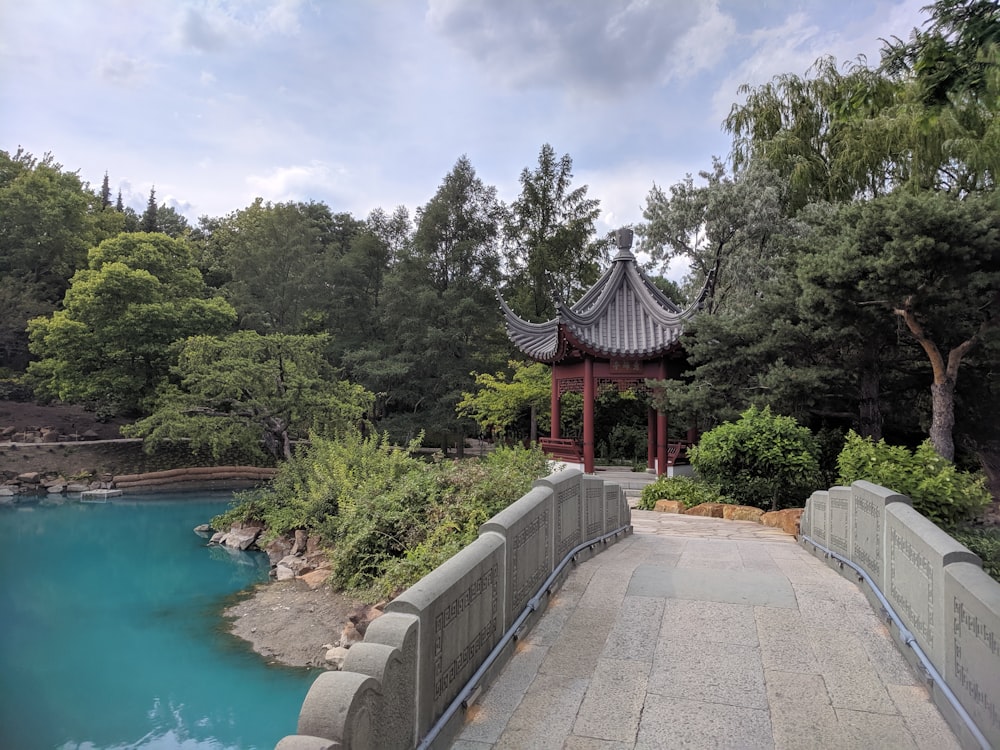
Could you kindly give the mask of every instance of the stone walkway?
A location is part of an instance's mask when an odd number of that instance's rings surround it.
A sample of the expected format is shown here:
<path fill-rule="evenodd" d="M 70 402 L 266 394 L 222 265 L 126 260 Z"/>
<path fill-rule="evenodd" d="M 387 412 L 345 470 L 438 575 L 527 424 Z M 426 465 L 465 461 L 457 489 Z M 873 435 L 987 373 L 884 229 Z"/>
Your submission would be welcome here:
<path fill-rule="evenodd" d="M 779 531 L 751 523 L 681 516 L 633 510 L 634 534 L 577 567 L 491 688 L 470 709 L 466 723 L 452 750 L 502 749 L 622 750 L 662 748 L 958 748 L 957 741 L 860 590 Z"/>

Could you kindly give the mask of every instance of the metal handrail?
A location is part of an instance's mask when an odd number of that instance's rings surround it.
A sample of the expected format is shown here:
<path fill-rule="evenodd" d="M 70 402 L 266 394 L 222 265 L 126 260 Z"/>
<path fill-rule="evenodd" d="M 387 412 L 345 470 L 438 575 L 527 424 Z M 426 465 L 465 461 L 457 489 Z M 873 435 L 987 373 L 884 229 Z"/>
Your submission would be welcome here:
<path fill-rule="evenodd" d="M 992 746 L 979 729 L 975 722 L 962 705 L 921 647 L 913 635 L 893 609 L 882 592 L 865 570 L 846 558 L 820 544 L 807 535 L 800 534 L 800 538 L 808 542 L 827 556 L 847 565 L 854 570 L 864 579 L 875 594 L 887 615 L 897 627 L 904 644 L 913 650 L 932 683 L 936 685 L 983 750 L 991 750 Z"/>
<path fill-rule="evenodd" d="M 484 675 L 510 641 L 518 636 L 521 627 L 530 614 L 538 610 L 543 596 L 548 593 L 552 584 L 568 563 L 574 559 L 579 552 L 586 548 L 592 548 L 596 545 L 631 529 L 630 523 L 613 531 L 583 543 L 572 549 L 555 568 L 528 603 L 481 665 L 417 746 L 417 750 L 427 750 L 460 707 L 471 705 L 481 690 L 479 683 Z"/>

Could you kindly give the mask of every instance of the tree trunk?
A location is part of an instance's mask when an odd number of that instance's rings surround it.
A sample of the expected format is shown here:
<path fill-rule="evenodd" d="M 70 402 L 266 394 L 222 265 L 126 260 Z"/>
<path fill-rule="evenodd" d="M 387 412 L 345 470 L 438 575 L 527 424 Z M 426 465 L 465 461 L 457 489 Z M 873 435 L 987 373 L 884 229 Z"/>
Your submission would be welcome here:
<path fill-rule="evenodd" d="M 953 431 L 955 419 L 954 414 L 954 392 L 955 384 L 953 380 L 947 379 L 943 382 L 933 383 L 931 387 L 932 399 L 932 421 L 930 429 L 930 439 L 935 449 L 941 456 L 950 461 L 954 461 L 954 446 Z"/>
<path fill-rule="evenodd" d="M 537 408 L 535 404 L 531 404 L 530 409 L 530 416 L 529 439 L 530 443 L 533 444 L 537 443 L 538 437 L 537 412 Z"/>
<path fill-rule="evenodd" d="M 882 430 L 883 420 L 880 407 L 880 378 L 877 370 L 874 366 L 864 367 L 861 373 L 859 388 L 860 392 L 859 415 L 859 433 L 861 437 L 868 437 L 877 442 L 882 438 Z"/>

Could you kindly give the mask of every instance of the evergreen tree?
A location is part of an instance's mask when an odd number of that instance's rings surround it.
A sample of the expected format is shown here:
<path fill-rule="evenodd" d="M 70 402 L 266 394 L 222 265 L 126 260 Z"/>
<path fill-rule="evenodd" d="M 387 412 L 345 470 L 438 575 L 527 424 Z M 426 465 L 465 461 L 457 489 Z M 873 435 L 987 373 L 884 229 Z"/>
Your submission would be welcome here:
<path fill-rule="evenodd" d="M 110 192 L 109 177 L 107 172 L 105 172 L 102 184 L 101 193 L 101 209 L 103 210 L 109 207 L 111 202 L 110 197 Z"/>
<path fill-rule="evenodd" d="M 153 233 L 158 231 L 158 210 L 155 198 L 155 185 L 151 188 L 146 210 L 142 216 L 138 231 L 149 233 Z"/>

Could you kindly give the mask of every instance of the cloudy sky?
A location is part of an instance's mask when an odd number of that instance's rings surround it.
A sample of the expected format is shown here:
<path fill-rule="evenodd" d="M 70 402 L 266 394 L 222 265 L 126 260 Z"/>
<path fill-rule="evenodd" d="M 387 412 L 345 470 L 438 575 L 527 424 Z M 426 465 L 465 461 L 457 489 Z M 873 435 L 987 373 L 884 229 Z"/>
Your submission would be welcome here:
<path fill-rule="evenodd" d="M 601 230 L 639 221 L 651 185 L 668 185 L 709 166 L 712 155 L 727 156 L 730 141 L 720 127 L 742 83 L 759 84 L 784 71 L 802 74 L 821 54 L 852 61 L 860 53 L 877 63 L 880 37 L 905 36 L 925 19 L 919 10 L 931 0 L 233 0 L 0 0 L 0 150 L 47 153 L 98 188 L 107 171 L 113 190 L 141 212 L 153 185 L 158 197 L 189 217 L 221 216 L 246 206 L 258 195 L 269 201 L 315 200 L 362 218 L 373 208 L 425 205 L 460 156 L 467 154 L 480 177 L 509 202 L 517 197 L 519 172 L 534 165 L 544 142 L 574 158 L 574 186 L 585 184 L 602 205 Z"/>

